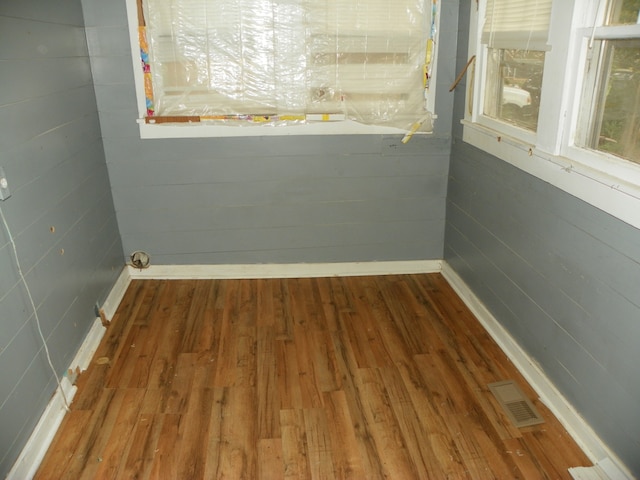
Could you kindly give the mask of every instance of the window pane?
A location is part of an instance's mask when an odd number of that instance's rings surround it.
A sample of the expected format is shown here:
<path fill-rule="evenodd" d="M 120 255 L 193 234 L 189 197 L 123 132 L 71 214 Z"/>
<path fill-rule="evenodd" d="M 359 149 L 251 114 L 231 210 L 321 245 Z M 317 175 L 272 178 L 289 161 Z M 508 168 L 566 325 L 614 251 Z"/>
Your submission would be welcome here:
<path fill-rule="evenodd" d="M 486 13 L 482 36 L 482 43 L 486 44 L 491 48 L 519 48 L 527 50 L 547 50 L 548 31 L 552 2 L 551 0 L 488 0 L 486 6 Z"/>
<path fill-rule="evenodd" d="M 199 116 L 208 121 L 225 121 L 239 117 L 280 117 L 290 121 L 302 121 L 318 115 L 344 117 L 364 123 L 408 128 L 428 117 L 425 94 L 436 83 L 427 79 L 425 72 L 432 74 L 433 54 L 427 54 L 428 37 L 436 31 L 432 10 L 423 0 L 336 0 L 317 2 L 301 0 L 144 0 L 146 26 L 144 32 L 148 41 L 148 75 L 152 81 L 153 95 L 148 97 L 156 116 Z"/>
<path fill-rule="evenodd" d="M 611 0 L 609 6 L 609 15 L 606 24 L 609 25 L 634 24 L 640 23 L 640 0 Z"/>
<path fill-rule="evenodd" d="M 601 80 L 596 105 L 602 105 L 600 109 L 592 114 L 593 135 L 589 146 L 598 150 L 614 154 L 635 162 L 640 163 L 640 40 L 619 40 L 606 42 L 601 62 Z"/>
<path fill-rule="evenodd" d="M 488 49 L 488 58 L 489 58 L 485 93 L 484 114 L 491 117 L 532 131 L 536 131 L 539 110 L 544 58 L 544 52 L 509 49 Z"/>

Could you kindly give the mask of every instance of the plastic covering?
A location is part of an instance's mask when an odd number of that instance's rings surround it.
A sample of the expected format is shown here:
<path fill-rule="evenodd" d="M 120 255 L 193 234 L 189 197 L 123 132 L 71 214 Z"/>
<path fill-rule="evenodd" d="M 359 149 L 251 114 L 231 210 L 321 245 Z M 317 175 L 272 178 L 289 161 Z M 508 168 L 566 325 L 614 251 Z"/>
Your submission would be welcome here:
<path fill-rule="evenodd" d="M 152 112 L 158 116 L 197 116 L 203 121 L 233 122 L 283 124 L 321 120 L 350 119 L 367 124 L 386 125 L 409 129 L 427 116 L 425 97 L 430 59 L 427 46 L 434 33 L 432 2 L 419 0 L 143 0 L 153 89 Z"/>

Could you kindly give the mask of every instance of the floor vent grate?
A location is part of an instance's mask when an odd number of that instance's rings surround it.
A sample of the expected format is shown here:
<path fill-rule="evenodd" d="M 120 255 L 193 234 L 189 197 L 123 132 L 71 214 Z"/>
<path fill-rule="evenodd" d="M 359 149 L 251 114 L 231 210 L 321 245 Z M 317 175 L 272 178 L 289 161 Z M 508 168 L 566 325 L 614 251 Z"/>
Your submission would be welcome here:
<path fill-rule="evenodd" d="M 544 423 L 544 420 L 527 397 L 524 394 L 514 381 L 510 380 L 493 383 L 488 385 L 489 388 L 513 424 L 519 428 Z"/>

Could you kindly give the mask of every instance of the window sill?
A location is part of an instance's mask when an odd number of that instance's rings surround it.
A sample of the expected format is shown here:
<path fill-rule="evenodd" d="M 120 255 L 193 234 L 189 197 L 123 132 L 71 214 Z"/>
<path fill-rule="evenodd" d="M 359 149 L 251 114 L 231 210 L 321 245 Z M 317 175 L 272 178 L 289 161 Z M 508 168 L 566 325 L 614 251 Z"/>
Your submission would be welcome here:
<path fill-rule="evenodd" d="M 139 124 L 141 138 L 147 139 L 222 137 L 276 136 L 307 135 L 351 135 L 376 134 L 405 135 L 408 131 L 398 128 L 366 125 L 351 121 L 328 121 L 323 122 L 293 125 L 250 125 L 242 126 L 234 125 L 180 124 L 148 124 L 143 122 Z M 426 132 L 416 132 L 416 135 L 426 134 Z"/>
<path fill-rule="evenodd" d="M 464 141 L 530 174 L 535 176 L 637 228 L 640 228 L 640 184 L 632 183 L 625 179 L 613 176 L 563 156 L 552 155 L 539 150 L 534 146 L 506 136 L 501 133 L 468 121 L 463 120 L 464 131 L 463 136 Z"/>

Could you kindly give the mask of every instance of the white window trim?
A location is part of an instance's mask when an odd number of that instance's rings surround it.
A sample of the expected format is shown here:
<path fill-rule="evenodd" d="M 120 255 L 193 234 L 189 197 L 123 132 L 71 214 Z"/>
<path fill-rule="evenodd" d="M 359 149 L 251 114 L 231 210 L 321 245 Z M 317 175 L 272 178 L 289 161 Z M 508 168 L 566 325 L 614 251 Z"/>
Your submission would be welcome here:
<path fill-rule="evenodd" d="M 480 1 L 478 10 L 471 4 L 469 47 L 469 55 L 477 55 L 476 75 L 470 75 L 466 94 L 473 104 L 470 112 L 467 107 L 463 124 L 463 140 L 542 180 L 551 184 L 635 227 L 640 229 L 640 165 L 603 153 L 576 147 L 573 143 L 577 121 L 585 58 L 584 47 L 594 29 L 576 28 L 593 22 L 584 21 L 595 16 L 599 1 L 555 0 L 553 6 L 550 33 L 551 52 L 547 52 L 550 61 L 546 61 L 542 87 L 544 96 L 540 112 L 541 121 L 535 134 L 478 115 L 482 107 L 482 95 L 473 93 L 482 91 L 483 47 L 480 42 L 479 18 L 483 18 L 484 1 Z M 571 36 L 567 36 L 567 22 L 562 18 L 572 18 Z M 595 33 L 598 39 L 598 28 Z"/>
<path fill-rule="evenodd" d="M 140 64 L 140 47 L 138 41 L 138 19 L 137 0 L 126 0 L 126 5 L 138 112 L 138 122 L 141 139 L 226 137 L 275 136 L 308 135 L 378 135 L 383 134 L 394 135 L 429 135 L 434 132 L 415 131 L 410 133 L 404 129 L 387 126 L 368 125 L 349 120 L 314 122 L 296 125 L 252 125 L 240 126 L 234 125 L 188 124 L 154 124 L 145 122 L 146 111 L 143 74 Z M 435 20 L 436 32 L 435 46 L 433 51 L 431 85 L 426 101 L 428 111 L 432 113 L 431 118 L 436 122 L 435 101 L 437 78 L 438 52 L 438 38 L 440 15 L 440 0 L 437 0 L 437 12 Z"/>
<path fill-rule="evenodd" d="M 296 125 L 282 125 L 278 126 L 260 125 L 242 126 L 195 124 L 147 124 L 142 120 L 138 120 L 141 138 L 146 139 L 181 138 L 225 137 L 276 136 L 307 135 L 325 135 L 390 134 L 403 135 L 408 132 L 402 129 L 361 124 L 350 120 L 321 122 Z M 416 132 L 415 135 L 427 135 L 427 132 Z"/>

